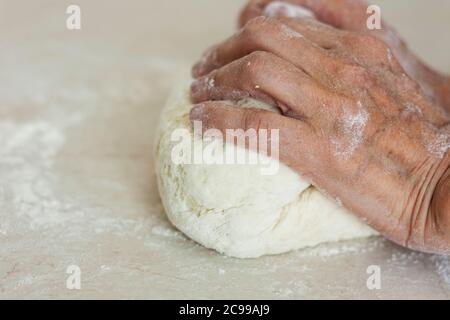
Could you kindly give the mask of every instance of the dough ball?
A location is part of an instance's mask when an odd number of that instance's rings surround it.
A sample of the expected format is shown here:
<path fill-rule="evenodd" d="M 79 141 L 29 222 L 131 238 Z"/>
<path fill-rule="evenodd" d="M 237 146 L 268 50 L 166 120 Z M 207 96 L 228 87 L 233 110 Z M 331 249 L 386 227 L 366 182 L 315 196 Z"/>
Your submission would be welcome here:
<path fill-rule="evenodd" d="M 172 161 L 172 152 L 174 148 L 184 144 L 189 151 L 195 142 L 200 142 L 201 137 L 194 136 L 189 120 L 191 106 L 189 95 L 190 78 L 186 77 L 176 88 L 162 113 L 156 146 L 156 169 L 160 195 L 169 220 L 187 236 L 206 247 L 232 257 L 245 258 L 254 258 L 266 255 L 278 254 L 302 248 L 315 246 L 322 243 L 366 237 L 376 235 L 376 232 L 361 222 L 353 215 L 324 196 L 295 172 L 283 164 L 275 160 L 266 158 L 263 165 L 213 165 L 177 164 Z M 267 166 L 266 162 L 280 167 L 276 175 L 262 175 L 261 170 Z M 226 153 L 236 147 L 217 141 L 213 147 Z M 240 155 L 249 156 L 251 152 L 241 148 L 237 150 Z M 202 150 L 193 150 L 197 156 L 201 156 Z M 172 136 L 175 129 L 177 133 L 176 139 Z"/>

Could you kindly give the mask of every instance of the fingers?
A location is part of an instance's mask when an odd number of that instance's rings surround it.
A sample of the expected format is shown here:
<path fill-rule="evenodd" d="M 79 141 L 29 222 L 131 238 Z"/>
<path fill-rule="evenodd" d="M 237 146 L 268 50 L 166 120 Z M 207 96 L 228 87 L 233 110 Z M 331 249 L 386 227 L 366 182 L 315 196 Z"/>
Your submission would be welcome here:
<path fill-rule="evenodd" d="M 296 67 L 300 68 L 315 78 L 319 79 L 323 77 L 324 69 L 328 69 L 333 67 L 334 61 L 322 47 L 334 47 L 338 34 L 330 30 L 331 28 L 320 25 L 311 25 L 317 23 L 310 21 L 297 21 L 290 18 L 277 19 L 261 17 L 254 19 L 245 26 L 242 31 L 233 36 L 220 45 L 216 46 L 209 51 L 200 62 L 195 65 L 193 69 L 193 73 L 194 77 L 204 76 L 213 70 L 245 56 L 254 51 L 267 51 L 293 63 Z"/>
<path fill-rule="evenodd" d="M 324 104 L 329 105 L 334 102 L 332 93 L 323 87 L 310 77 L 287 61 L 267 52 L 254 52 L 219 69 L 204 77 L 197 79 L 191 87 L 192 99 L 195 103 L 211 100 L 238 100 L 250 96 L 254 98 L 279 107 L 285 113 L 297 118 L 307 118 L 315 114 L 318 108 Z"/>
<path fill-rule="evenodd" d="M 265 133 L 268 139 L 274 139 L 278 136 L 278 144 L 279 150 L 271 150 L 272 157 L 277 152 L 281 161 L 299 172 L 308 176 L 310 171 L 314 171 L 313 150 L 320 147 L 320 143 L 308 124 L 304 122 L 289 118 L 283 116 L 272 112 L 258 109 L 237 107 L 228 102 L 206 102 L 196 106 L 191 110 L 190 117 L 191 122 L 201 121 L 203 133 L 210 129 L 218 129 L 223 135 L 227 135 L 227 130 L 236 130 L 241 129 L 245 131 L 251 129 L 255 130 L 258 135 Z"/>
<path fill-rule="evenodd" d="M 302 12 L 298 9 L 294 10 L 295 6 L 308 10 L 313 13 L 318 20 L 338 28 L 347 30 L 360 31 L 366 28 L 367 12 L 367 2 L 360 0 L 280 0 L 283 2 L 293 5 L 287 12 L 291 15 Z M 266 8 L 274 2 L 281 2 L 278 0 L 251 0 L 241 13 L 239 20 L 240 27 L 242 26 L 255 17 L 267 14 Z"/>

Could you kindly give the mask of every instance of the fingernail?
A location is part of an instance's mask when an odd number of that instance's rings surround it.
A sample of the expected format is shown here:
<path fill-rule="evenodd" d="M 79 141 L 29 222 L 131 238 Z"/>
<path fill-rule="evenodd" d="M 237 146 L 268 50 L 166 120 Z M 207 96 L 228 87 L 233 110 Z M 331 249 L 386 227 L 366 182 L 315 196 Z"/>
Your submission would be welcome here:
<path fill-rule="evenodd" d="M 190 120 L 193 121 L 200 121 L 203 119 L 204 109 L 204 105 L 202 104 L 196 104 L 198 105 L 194 105 L 190 113 Z"/>

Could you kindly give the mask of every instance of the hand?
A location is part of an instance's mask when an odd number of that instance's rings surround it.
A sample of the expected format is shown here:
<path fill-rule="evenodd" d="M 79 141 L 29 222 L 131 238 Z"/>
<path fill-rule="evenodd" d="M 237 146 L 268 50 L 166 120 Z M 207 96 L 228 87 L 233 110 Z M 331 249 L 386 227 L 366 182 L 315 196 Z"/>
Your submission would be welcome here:
<path fill-rule="evenodd" d="M 367 34 L 339 30 L 311 19 L 274 18 L 258 17 L 249 21 L 242 30 L 226 41 L 212 48 L 194 68 L 193 73 L 197 79 L 192 85 L 192 99 L 197 105 L 191 112 L 191 121 L 202 121 L 204 130 L 215 127 L 223 132 L 227 129 L 280 129 L 280 159 L 329 196 L 339 200 L 346 207 L 388 238 L 404 246 L 425 251 L 450 253 L 450 128 L 450 116 L 441 108 L 429 102 L 416 83 L 406 75 L 395 57 L 388 55 L 388 46 L 382 41 Z M 282 114 L 253 109 L 239 108 L 232 102 L 249 96 L 271 104 L 279 108 Z"/>
<path fill-rule="evenodd" d="M 292 16 L 303 17 L 305 14 L 305 9 L 320 21 L 327 24 L 343 30 L 367 33 L 384 41 L 389 47 L 408 75 L 421 85 L 422 89 L 431 101 L 445 108 L 450 112 L 450 78 L 443 75 L 433 70 L 424 63 L 412 52 L 409 49 L 405 43 L 390 26 L 383 22 L 382 30 L 374 30 L 372 31 L 367 29 L 367 19 L 369 16 L 367 13 L 368 4 L 362 0 L 256 0 L 251 0 L 242 12 L 239 21 L 241 26 L 245 25 L 248 21 L 255 17 L 264 15 L 269 16 Z"/>

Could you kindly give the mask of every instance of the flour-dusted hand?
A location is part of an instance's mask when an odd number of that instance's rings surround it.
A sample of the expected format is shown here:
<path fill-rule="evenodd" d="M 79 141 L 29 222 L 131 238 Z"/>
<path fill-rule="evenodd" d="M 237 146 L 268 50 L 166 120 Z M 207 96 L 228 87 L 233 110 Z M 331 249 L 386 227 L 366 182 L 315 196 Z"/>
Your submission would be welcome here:
<path fill-rule="evenodd" d="M 302 18 L 308 15 L 312 15 L 322 22 L 342 30 L 369 34 L 380 39 L 389 46 L 388 50 L 392 50 L 392 54 L 396 57 L 409 76 L 419 83 L 428 99 L 450 111 L 450 78 L 432 69 L 420 60 L 408 47 L 405 43 L 398 35 L 395 30 L 383 21 L 381 30 L 369 30 L 367 26 L 367 21 L 371 14 L 367 12 L 369 5 L 362 0 L 251 0 L 246 7 L 242 10 L 239 21 L 240 26 L 244 26 L 249 21 L 255 17 L 264 15 L 269 16 L 285 16 Z"/>
<path fill-rule="evenodd" d="M 191 120 L 203 121 L 203 129 L 280 129 L 280 159 L 326 194 L 341 201 L 343 205 L 391 240 L 408 247 L 425 251 L 450 253 L 450 143 L 449 116 L 444 109 L 430 102 L 417 83 L 407 76 L 395 57 L 389 54 L 389 47 L 384 41 L 365 33 L 340 30 L 310 18 L 258 17 L 252 19 L 234 36 L 209 50 L 203 59 L 192 70 L 197 79 L 192 86 L 192 100 L 198 105 L 191 111 Z M 231 102 L 249 96 L 277 106 L 281 115 L 261 110 L 238 108 Z"/>

